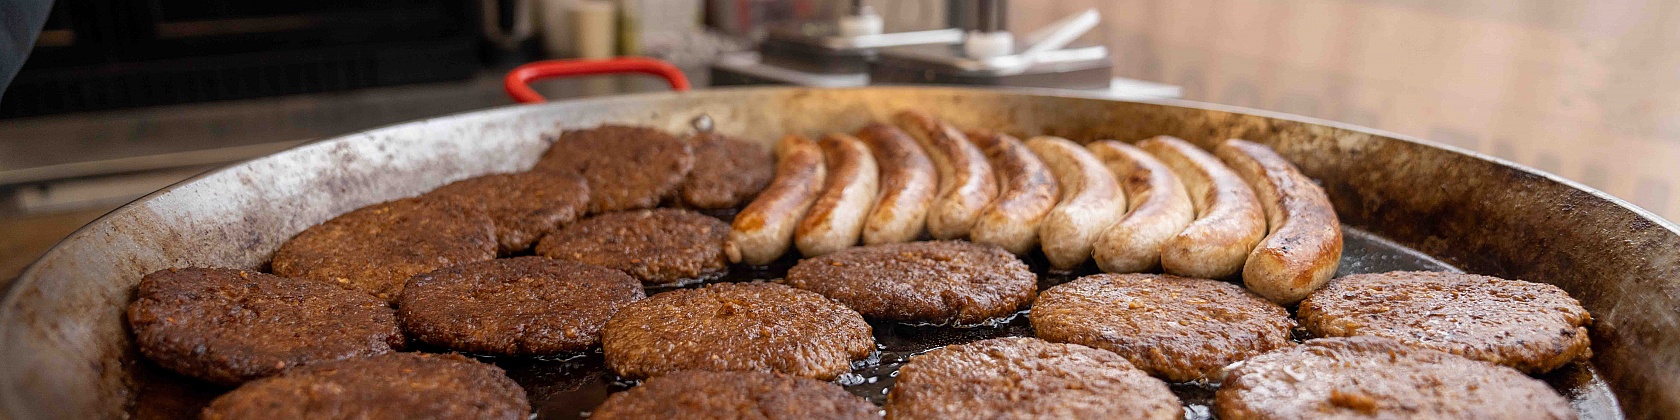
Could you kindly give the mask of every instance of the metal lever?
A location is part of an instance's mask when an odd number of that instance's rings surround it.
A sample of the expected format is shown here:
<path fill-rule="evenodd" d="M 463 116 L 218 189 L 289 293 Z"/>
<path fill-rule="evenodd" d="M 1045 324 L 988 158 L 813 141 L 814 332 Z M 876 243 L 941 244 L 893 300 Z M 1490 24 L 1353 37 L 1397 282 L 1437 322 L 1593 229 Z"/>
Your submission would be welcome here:
<path fill-rule="evenodd" d="M 1021 55 L 1033 55 L 1063 48 L 1073 41 L 1096 27 L 1100 20 L 1100 13 L 1093 8 L 1059 20 L 1026 35 L 1021 39 L 1027 47 Z"/>
<path fill-rule="evenodd" d="M 969 57 L 957 60 L 955 64 L 960 68 L 968 70 L 983 70 L 1020 71 L 1035 64 L 1100 59 L 1108 55 L 1107 49 L 1102 46 L 1095 46 L 1069 49 L 1065 48 L 1071 42 L 1093 29 L 1100 21 L 1100 14 L 1096 9 L 1092 8 L 1057 21 L 1025 35 L 1022 40 L 1027 47 L 1019 54 L 1002 55 L 982 57 Z"/>
<path fill-rule="evenodd" d="M 849 49 L 880 48 L 900 46 L 931 44 L 949 44 L 961 42 L 964 35 L 961 29 L 944 29 L 890 33 L 849 37 L 825 37 L 822 42 L 824 46 L 836 49 Z"/>

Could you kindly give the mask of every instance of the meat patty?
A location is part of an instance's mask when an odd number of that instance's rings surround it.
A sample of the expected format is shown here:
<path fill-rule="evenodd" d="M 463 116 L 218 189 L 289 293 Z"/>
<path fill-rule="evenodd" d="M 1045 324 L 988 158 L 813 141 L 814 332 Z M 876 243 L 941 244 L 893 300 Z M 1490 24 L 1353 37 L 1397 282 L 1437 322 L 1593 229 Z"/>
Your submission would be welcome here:
<path fill-rule="evenodd" d="M 786 285 L 816 292 L 841 302 L 870 318 L 910 322 L 973 324 L 1014 313 L 1025 308 L 1033 301 L 1037 285 L 1036 275 L 1022 262 L 1001 247 L 960 241 L 930 241 L 856 247 L 819 257 L 801 260 L 787 272 Z"/>
<path fill-rule="evenodd" d="M 1405 343 L 1508 366 L 1530 373 L 1546 372 L 1567 363 L 1592 357 L 1587 327 L 1592 315 L 1564 291 L 1552 285 L 1469 274 L 1430 272 L 1393 272 L 1374 274 L 1358 274 L 1335 279 L 1300 303 L 1298 314 L 1303 325 L 1317 337 L 1377 336 L 1395 339 Z"/>
<path fill-rule="evenodd" d="M 422 342 L 459 351 L 497 355 L 545 355 L 586 350 L 598 344 L 600 327 L 623 306 L 645 297 L 639 281 L 617 270 L 573 262 L 531 256 L 466 264 L 422 274 L 411 279 L 399 299 L 397 316 L 404 331 Z"/>
<path fill-rule="evenodd" d="M 580 175 L 587 180 L 590 191 L 589 212 L 596 213 L 656 207 L 664 197 L 673 195 L 694 166 L 695 158 L 689 142 L 653 128 L 612 125 L 603 125 L 595 128 L 563 131 L 535 165 L 534 170 Z"/>
<path fill-rule="evenodd" d="M 1251 358 L 1229 370 L 1215 396 L 1215 409 L 1219 419 L 1376 418 L 1463 419 L 1572 419 L 1576 417 L 1567 401 L 1542 382 L 1513 369 L 1437 351 L 1410 346 L 1379 336 L 1317 339 Z"/>
<path fill-rule="evenodd" d="M 781 374 L 754 372 L 724 372 L 689 370 L 653 378 L 632 389 L 614 394 L 591 413 L 590 419 L 663 419 L 686 418 L 725 419 L 879 419 L 878 408 L 863 398 L 851 394 L 836 384 Z"/>
<path fill-rule="evenodd" d="M 458 200 L 464 203 L 482 207 L 493 222 L 502 253 L 515 253 L 528 250 L 540 237 L 576 220 L 586 213 L 590 190 L 584 179 L 575 175 L 535 171 L 481 176 L 459 181 L 440 187 L 425 196 L 434 198 Z"/>
<path fill-rule="evenodd" d="M 750 201 L 770 183 L 776 162 L 770 152 L 760 145 L 713 133 L 696 134 L 690 141 L 694 149 L 695 161 L 694 168 L 680 186 L 678 196 L 685 206 L 701 209 L 725 209 L 739 207 Z"/>
<path fill-rule="evenodd" d="M 321 281 L 368 293 L 389 301 L 395 301 L 405 282 L 414 275 L 453 265 L 496 258 L 497 248 L 492 220 L 479 208 L 454 201 L 407 198 L 368 206 L 346 213 L 303 231 L 280 246 L 273 258 L 272 267 L 275 275 Z"/>
<path fill-rule="evenodd" d="M 717 283 L 702 288 L 676 290 L 658 294 L 627 306 L 609 320 L 602 330 L 602 346 L 606 364 L 620 375 L 637 379 L 688 369 L 775 372 L 827 380 L 849 371 L 851 361 L 863 358 L 875 349 L 871 327 L 855 312 L 820 295 L 772 283 Z"/>
<path fill-rule="evenodd" d="M 1083 346 L 1053 343 L 1033 338 L 997 338 L 941 348 L 914 357 L 898 371 L 897 382 L 890 392 L 885 406 L 887 419 L 937 419 L 960 418 L 1057 419 L 1090 418 L 1141 419 L 1181 419 L 1184 415 L 1181 403 L 1164 382 L 1149 376 L 1115 354 Z"/>
<path fill-rule="evenodd" d="M 542 239 L 536 247 L 536 254 L 551 258 L 574 261 L 616 269 L 626 272 L 648 284 L 668 284 L 716 278 L 726 273 L 728 261 L 725 248 L 730 230 L 729 225 L 713 217 L 687 210 L 669 209 L 655 209 L 618 212 L 599 215 L 575 223 Z"/>
<path fill-rule="evenodd" d="M 245 270 L 206 268 L 172 268 L 144 275 L 127 310 L 127 319 L 141 353 L 160 365 L 180 373 L 224 385 L 232 385 L 273 374 L 290 367 L 381 354 L 400 349 L 405 341 L 386 302 L 365 294 L 314 281 L 287 278 Z"/>
<path fill-rule="evenodd" d="M 1050 288 L 1040 295 L 1029 317 L 1037 336 L 1050 341 L 1079 344 L 1115 352 L 1149 374 L 1177 382 L 1216 378 L 1222 368 L 1231 363 L 1288 345 L 1295 322 L 1285 309 L 1235 284 L 1212 280 L 1153 274 L 1101 274 L 1089 276 Z"/>
<path fill-rule="evenodd" d="M 503 369 L 453 354 L 392 353 L 375 357 L 320 364 L 289 370 L 275 376 L 251 382 L 214 400 L 202 413 L 205 420 L 282 418 L 287 419 L 412 419 L 418 418 L 527 420 L 531 412 L 524 390 L 504 375 Z"/>

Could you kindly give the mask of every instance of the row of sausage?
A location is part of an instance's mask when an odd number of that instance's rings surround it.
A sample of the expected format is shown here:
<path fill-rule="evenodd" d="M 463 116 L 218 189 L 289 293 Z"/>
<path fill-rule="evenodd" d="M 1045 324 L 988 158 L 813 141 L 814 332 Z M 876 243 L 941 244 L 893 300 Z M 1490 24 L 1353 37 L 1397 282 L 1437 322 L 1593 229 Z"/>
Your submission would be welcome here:
<path fill-rule="evenodd" d="M 1103 139 L 1082 145 L 1060 137 L 1038 136 L 1022 141 L 1004 133 L 961 130 L 921 111 L 902 111 L 889 123 L 871 123 L 854 134 L 831 133 L 816 141 L 797 135 L 784 136 L 776 146 L 777 162 L 773 182 L 734 218 L 728 255 L 736 262 L 765 265 L 794 248 L 807 258 L 855 246 L 914 241 L 926 234 L 935 239 L 963 239 L 1000 246 L 1021 256 L 1039 248 L 1052 266 L 1066 271 L 1093 259 L 1102 271 L 1119 273 L 1155 271 L 1200 278 L 1233 278 L 1239 275 L 1248 288 L 1274 302 L 1291 305 L 1322 285 L 1335 273 L 1343 246 L 1338 219 L 1323 189 L 1269 147 L 1240 139 L 1225 140 L 1210 152 L 1179 138 L 1159 136 L 1132 144 Z"/>

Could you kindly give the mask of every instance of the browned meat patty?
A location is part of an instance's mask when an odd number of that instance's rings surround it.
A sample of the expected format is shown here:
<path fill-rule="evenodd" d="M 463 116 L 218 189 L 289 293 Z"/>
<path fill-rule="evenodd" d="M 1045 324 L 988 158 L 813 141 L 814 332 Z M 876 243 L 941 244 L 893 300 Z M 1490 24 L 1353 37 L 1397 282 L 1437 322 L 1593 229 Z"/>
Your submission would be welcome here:
<path fill-rule="evenodd" d="M 689 142 L 653 128 L 612 125 L 603 125 L 597 128 L 563 131 L 536 164 L 534 170 L 580 175 L 587 180 L 590 191 L 589 211 L 595 213 L 656 207 L 663 198 L 673 194 L 694 166 L 694 154 Z"/>
<path fill-rule="evenodd" d="M 402 346 L 404 339 L 386 302 L 365 294 L 314 281 L 286 278 L 252 271 L 209 268 L 172 268 L 145 275 L 138 285 L 135 299 L 128 307 L 127 318 L 141 353 L 160 365 L 180 373 L 224 385 L 232 385 L 273 374 L 290 367 L 387 353 Z"/>
<path fill-rule="evenodd" d="M 514 253 L 527 250 L 541 237 L 577 219 L 586 213 L 590 190 L 584 179 L 575 175 L 534 171 L 481 176 L 451 183 L 428 193 L 428 197 L 459 200 L 464 203 L 482 207 L 494 223 L 497 239 L 502 253 Z"/>
<path fill-rule="evenodd" d="M 639 386 L 613 395 L 591 413 L 590 419 L 790 419 L 879 419 L 878 407 L 832 383 L 774 373 L 746 372 L 723 372 L 691 370 L 678 372 L 650 379 Z"/>
<path fill-rule="evenodd" d="M 1531 373 L 1545 372 L 1575 360 L 1591 358 L 1587 327 L 1592 315 L 1564 291 L 1552 285 L 1468 274 L 1429 272 L 1392 272 L 1352 275 L 1335 279 L 1300 303 L 1298 314 L 1303 325 L 1317 337 L 1374 336 L 1391 338 L 1410 344 L 1513 367 Z"/>
<path fill-rule="evenodd" d="M 1052 343 L 1034 338 L 997 338 L 941 348 L 912 358 L 898 371 L 897 382 L 890 392 L 885 406 L 887 419 L 1007 418 L 1012 419 L 1069 419 L 1084 418 L 1139 419 L 1181 419 L 1184 414 L 1181 403 L 1164 382 L 1149 376 L 1113 353 L 1077 345 Z"/>
<path fill-rule="evenodd" d="M 422 274 L 411 279 L 398 301 L 398 321 L 408 335 L 425 343 L 465 352 L 498 355 L 546 355 L 587 350 L 598 343 L 601 326 L 622 307 L 645 297 L 640 282 L 622 272 L 597 266 L 531 256 L 466 264 Z"/>
<path fill-rule="evenodd" d="M 695 160 L 694 169 L 679 188 L 679 196 L 685 206 L 702 209 L 725 209 L 739 207 L 752 199 L 768 185 L 773 175 L 775 162 L 768 150 L 757 144 L 720 135 L 707 133 L 697 135 L 690 140 L 694 148 Z"/>
<path fill-rule="evenodd" d="M 624 271 L 648 284 L 668 284 L 716 278 L 727 272 L 728 261 L 725 249 L 730 229 L 729 225 L 713 217 L 687 210 L 669 209 L 655 209 L 607 213 L 579 221 L 543 238 L 536 247 L 536 253 L 551 258 L 575 261 Z"/>
<path fill-rule="evenodd" d="M 841 302 L 870 318 L 910 322 L 973 324 L 1014 313 L 1027 307 L 1033 300 L 1037 285 L 1036 277 L 1025 264 L 1007 251 L 995 245 L 984 245 L 961 241 L 930 241 L 856 247 L 819 257 L 801 260 L 788 271 L 786 282 L 790 286 L 813 291 Z"/>
<path fill-rule="evenodd" d="M 414 275 L 458 264 L 494 259 L 497 251 L 493 224 L 481 209 L 452 201 L 409 198 L 372 205 L 352 211 L 305 230 L 284 243 L 274 255 L 272 266 L 274 272 L 282 276 L 322 281 L 365 292 L 389 301 L 395 301 L 405 282 Z"/>
<path fill-rule="evenodd" d="M 688 369 L 775 372 L 827 380 L 849 371 L 851 361 L 863 358 L 875 349 L 871 327 L 855 312 L 820 295 L 772 283 L 716 283 L 703 288 L 668 291 L 627 306 L 607 322 L 601 333 L 605 361 L 612 370 L 625 377 L 642 378 Z"/>
<path fill-rule="evenodd" d="M 1567 401 L 1542 382 L 1509 368 L 1431 350 L 1409 346 L 1393 340 L 1375 337 L 1317 339 L 1251 358 L 1229 370 L 1214 398 L 1217 417 L 1225 420 L 1258 419 L 1351 418 L 1486 419 L 1571 419 L 1576 418 Z"/>
<path fill-rule="evenodd" d="M 418 418 L 527 420 L 530 410 L 524 390 L 504 375 L 503 369 L 452 354 L 392 353 L 375 357 L 314 365 L 286 371 L 278 375 L 249 383 L 214 400 L 202 413 L 205 420 L 238 419 L 413 419 Z"/>
<path fill-rule="evenodd" d="M 1212 280 L 1153 274 L 1099 274 L 1050 288 L 1040 295 L 1029 317 L 1037 336 L 1050 341 L 1079 344 L 1115 352 L 1151 375 L 1177 382 L 1215 378 L 1225 365 L 1291 344 L 1291 331 L 1296 324 L 1285 309 L 1234 284 Z"/>

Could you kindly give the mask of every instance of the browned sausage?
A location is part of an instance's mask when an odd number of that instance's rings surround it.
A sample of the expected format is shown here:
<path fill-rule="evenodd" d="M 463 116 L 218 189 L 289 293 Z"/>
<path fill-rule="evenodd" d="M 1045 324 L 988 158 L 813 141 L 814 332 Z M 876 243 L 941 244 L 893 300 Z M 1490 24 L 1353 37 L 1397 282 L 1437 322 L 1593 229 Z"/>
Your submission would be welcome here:
<path fill-rule="evenodd" d="M 1129 203 L 1130 211 L 1098 238 L 1094 248 L 1094 260 L 1103 271 L 1117 273 L 1131 273 L 1149 271 L 1159 266 L 1162 247 L 1194 219 L 1194 206 L 1178 177 L 1163 163 L 1142 150 L 1127 144 L 1111 140 L 1092 142 L 1086 146 L 1116 175 Z"/>
<path fill-rule="evenodd" d="M 1325 192 L 1293 165 L 1266 146 L 1239 139 L 1230 139 L 1218 146 L 1214 152 L 1253 188 L 1268 219 L 1269 234 L 1248 256 L 1242 272 L 1245 286 L 1281 306 L 1295 304 L 1326 283 L 1337 270 L 1343 247 L 1342 234 L 1337 216 Z"/>
<path fill-rule="evenodd" d="M 823 185 L 825 176 L 824 157 L 816 142 L 798 135 L 790 135 L 781 139 L 777 148 L 778 160 L 775 177 L 756 199 L 738 213 L 732 224 L 732 229 L 726 251 L 731 261 L 759 265 L 768 264 L 783 255 L 790 246 L 796 226 L 813 203 Z"/>
<path fill-rule="evenodd" d="M 967 138 L 984 152 L 998 179 L 999 192 L 996 199 L 982 211 L 970 233 L 971 241 L 998 245 L 1017 255 L 1029 253 L 1038 243 L 1038 227 L 1059 200 L 1058 184 L 1048 167 L 1019 140 L 1006 134 L 989 132 L 969 132 Z"/>
<path fill-rule="evenodd" d="M 1249 253 L 1265 234 L 1266 226 L 1262 211 L 1253 191 L 1241 178 L 1212 155 L 1191 143 L 1170 136 L 1159 136 L 1137 143 L 1138 147 L 1152 154 L 1168 166 L 1180 179 L 1196 208 L 1197 218 L 1162 247 L 1161 263 L 1165 272 L 1178 275 L 1207 278 L 1229 278 L 1240 273 Z"/>
<path fill-rule="evenodd" d="M 919 111 L 902 111 L 895 118 L 896 122 L 918 142 L 931 158 L 940 174 L 939 189 L 927 216 L 926 228 L 934 239 L 955 239 L 967 236 L 984 207 L 990 203 L 997 194 L 996 180 L 983 153 L 966 139 L 962 133 L 950 125 Z"/>
<path fill-rule="evenodd" d="M 1050 169 L 1058 182 L 1061 196 L 1059 202 L 1041 224 L 1039 233 L 1044 253 L 1053 267 L 1063 270 L 1071 269 L 1091 258 L 1095 239 L 1125 213 L 1127 204 L 1115 177 L 1098 158 L 1077 143 L 1059 137 L 1039 136 L 1027 140 L 1027 147 L 1040 157 Z"/>
<path fill-rule="evenodd" d="M 866 245 L 915 241 L 924 231 L 927 214 L 939 182 L 938 174 L 932 162 L 914 139 L 897 127 L 880 123 L 870 123 L 858 132 L 858 138 L 868 145 L 879 169 L 879 191 L 865 220 L 861 241 Z"/>
<path fill-rule="evenodd" d="M 814 257 L 849 248 L 858 242 L 865 217 L 877 192 L 878 184 L 878 171 L 876 163 L 868 148 L 857 138 L 844 134 L 830 134 L 819 142 L 827 162 L 826 185 L 795 231 L 795 243 L 804 257 Z"/>

